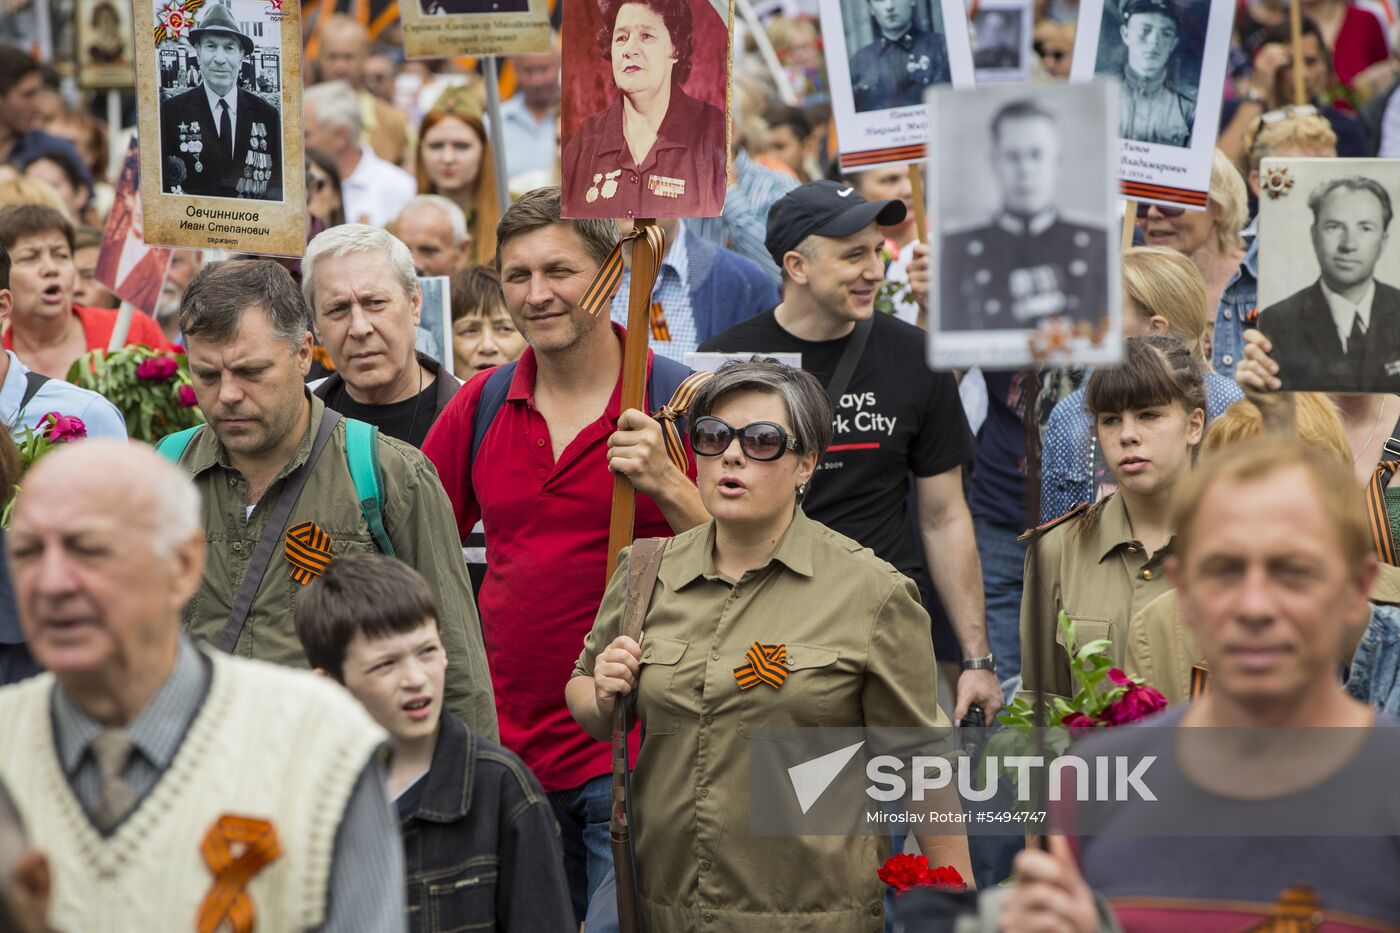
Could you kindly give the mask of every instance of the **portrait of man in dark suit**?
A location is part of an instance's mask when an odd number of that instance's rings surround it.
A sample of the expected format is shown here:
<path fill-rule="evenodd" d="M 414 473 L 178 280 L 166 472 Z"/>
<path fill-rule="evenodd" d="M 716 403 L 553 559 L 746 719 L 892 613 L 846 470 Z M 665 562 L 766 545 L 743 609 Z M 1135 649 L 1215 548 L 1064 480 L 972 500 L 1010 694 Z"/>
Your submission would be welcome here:
<path fill-rule="evenodd" d="M 1310 239 L 1320 267 L 1319 280 L 1261 311 L 1258 327 L 1271 339 L 1283 389 L 1386 392 L 1400 391 L 1400 290 L 1375 278 L 1376 267 L 1385 250 L 1393 214 L 1391 196 L 1378 181 L 1361 175 L 1330 179 L 1312 192 L 1307 203 L 1313 215 Z"/>
<path fill-rule="evenodd" d="M 991 120 L 991 166 L 1000 202 L 994 214 L 966 229 L 949 231 L 942 239 L 940 261 L 940 328 L 945 330 L 1032 329 L 1043 319 L 1057 317 L 1094 324 L 1108 314 L 1107 257 L 1107 229 L 1063 217 L 1058 201 L 1061 178 L 1061 138 L 1055 115 L 1031 99 L 1016 99 L 1000 107 Z"/>
<path fill-rule="evenodd" d="M 211 3 L 202 22 L 188 34 L 198 61 L 201 81 L 189 90 L 163 101 L 160 109 L 163 192 L 226 198 L 283 200 L 281 126 L 279 111 L 258 95 L 239 86 L 238 80 L 245 59 L 255 50 L 252 40 L 240 31 L 228 7 Z"/>

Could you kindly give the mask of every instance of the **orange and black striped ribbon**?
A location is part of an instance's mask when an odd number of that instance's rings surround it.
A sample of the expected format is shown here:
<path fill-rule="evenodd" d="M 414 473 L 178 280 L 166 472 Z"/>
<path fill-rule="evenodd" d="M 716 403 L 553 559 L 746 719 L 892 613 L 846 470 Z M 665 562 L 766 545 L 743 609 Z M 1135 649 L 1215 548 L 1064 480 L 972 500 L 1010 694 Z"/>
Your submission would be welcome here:
<path fill-rule="evenodd" d="M 255 907 L 246 889 L 253 877 L 282 854 L 282 849 L 275 828 L 266 820 L 225 814 L 209 828 L 200 845 L 202 855 L 215 880 L 201 902 L 196 918 L 198 933 L 210 933 L 231 929 L 233 933 L 251 933 L 255 927 Z M 235 858 L 234 851 L 236 845 L 242 849 Z"/>
<path fill-rule="evenodd" d="M 665 235 L 660 226 L 654 223 L 635 228 L 618 242 L 605 260 L 580 302 L 580 306 L 591 316 L 596 317 L 608 311 L 619 287 L 624 273 L 623 250 L 628 248 L 632 241 L 639 240 L 639 244 L 652 252 L 652 281 L 646 283 L 646 293 L 650 295 L 655 285 L 655 279 L 660 270 L 661 260 L 665 251 Z"/>
<path fill-rule="evenodd" d="M 292 566 L 291 577 L 300 584 L 305 585 L 321 575 L 329 566 L 333 557 L 331 550 L 332 537 L 312 521 L 305 521 L 289 529 L 286 534 L 285 557 Z"/>
<path fill-rule="evenodd" d="M 681 382 L 668 402 L 661 407 L 653 416 L 661 425 L 668 455 L 675 466 L 683 473 L 687 472 L 687 456 L 683 438 L 677 424 L 678 419 L 685 415 L 699 388 L 714 375 L 709 372 L 694 372 Z"/>
<path fill-rule="evenodd" d="M 786 647 L 782 644 L 767 644 L 756 643 L 744 654 L 749 663 L 735 669 L 734 673 L 741 689 L 746 690 L 762 682 L 776 689 L 782 686 L 788 674 L 786 667 Z"/>
<path fill-rule="evenodd" d="M 1208 669 L 1195 665 L 1190 669 L 1189 698 L 1193 700 L 1205 694 L 1209 688 L 1210 674 Z"/>
<path fill-rule="evenodd" d="M 1400 460 L 1384 460 L 1377 465 L 1367 486 L 1365 496 L 1368 521 L 1371 527 L 1373 542 L 1378 557 L 1382 562 L 1392 565 L 1400 565 L 1392 532 L 1387 506 L 1386 489 L 1391 478 L 1400 467 Z"/>
<path fill-rule="evenodd" d="M 671 337 L 668 323 L 665 317 L 663 306 L 659 301 L 653 301 L 650 310 L 650 318 L 651 336 L 653 340 L 661 342 L 671 342 Z"/>

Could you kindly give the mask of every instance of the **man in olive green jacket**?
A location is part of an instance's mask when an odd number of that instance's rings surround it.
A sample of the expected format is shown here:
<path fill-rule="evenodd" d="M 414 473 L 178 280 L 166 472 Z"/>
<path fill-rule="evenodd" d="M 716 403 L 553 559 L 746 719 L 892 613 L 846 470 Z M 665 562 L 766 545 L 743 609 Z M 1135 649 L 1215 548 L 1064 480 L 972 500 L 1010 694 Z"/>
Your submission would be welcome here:
<path fill-rule="evenodd" d="M 196 398 L 209 424 L 189 442 L 179 462 L 190 471 L 202 495 L 209 557 L 200 589 L 185 611 L 184 622 L 191 635 L 242 656 L 293 666 L 307 665 L 294 630 L 293 612 L 300 590 L 338 554 L 377 549 L 348 466 L 345 422 L 335 423 L 317 457 L 315 443 L 328 409 L 304 388 L 313 346 L 303 297 L 286 269 L 266 259 L 207 264 L 188 287 L 179 310 Z M 433 467 L 415 448 L 379 434 L 377 451 L 384 527 L 395 556 L 419 571 L 434 588 L 448 661 L 446 705 L 474 731 L 495 741 L 499 731 L 479 621 L 449 502 Z M 233 611 L 265 531 L 272 538 L 273 551 L 245 613 Z M 284 497 L 291 510 L 281 522 L 271 521 Z M 303 472 L 306 481 L 298 494 L 294 487 Z"/>

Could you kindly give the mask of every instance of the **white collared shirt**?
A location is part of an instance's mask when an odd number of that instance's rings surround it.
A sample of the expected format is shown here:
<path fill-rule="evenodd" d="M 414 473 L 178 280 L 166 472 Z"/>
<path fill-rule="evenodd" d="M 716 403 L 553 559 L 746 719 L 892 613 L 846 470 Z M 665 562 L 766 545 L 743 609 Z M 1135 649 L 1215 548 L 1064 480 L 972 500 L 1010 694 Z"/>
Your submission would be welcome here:
<path fill-rule="evenodd" d="M 361 159 L 353 172 L 342 180 L 342 194 L 347 222 L 365 222 L 374 227 L 383 227 L 392 222 L 403 208 L 417 193 L 417 181 L 412 175 L 397 166 L 378 157 L 368 145 L 361 144 Z"/>
<path fill-rule="evenodd" d="M 1363 332 L 1369 332 L 1369 327 L 1373 300 L 1376 290 L 1373 278 L 1358 303 L 1353 303 L 1348 299 L 1332 291 L 1324 282 L 1320 283 L 1338 333 L 1343 351 L 1346 350 L 1354 319 L 1360 314 Z"/>
<path fill-rule="evenodd" d="M 236 136 L 237 118 L 237 107 L 238 89 L 236 81 L 228 93 L 222 98 L 216 95 L 206 81 L 203 85 L 214 122 L 214 128 L 217 135 L 220 124 L 221 114 L 218 101 L 222 100 L 227 103 L 230 120 L 231 130 Z"/>

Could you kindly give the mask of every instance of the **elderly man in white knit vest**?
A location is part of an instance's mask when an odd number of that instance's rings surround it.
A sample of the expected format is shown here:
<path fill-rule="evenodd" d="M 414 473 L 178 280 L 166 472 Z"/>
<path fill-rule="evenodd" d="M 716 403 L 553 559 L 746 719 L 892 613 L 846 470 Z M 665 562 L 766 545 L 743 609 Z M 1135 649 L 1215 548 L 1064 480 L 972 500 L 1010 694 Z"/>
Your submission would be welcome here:
<path fill-rule="evenodd" d="M 206 557 L 197 493 L 186 475 L 144 446 L 92 439 L 53 452 L 27 474 L 7 537 L 23 627 L 33 653 L 49 673 L 0 691 L 0 769 L 35 844 L 47 853 L 54 871 L 51 923 L 59 930 L 88 931 L 223 929 L 278 931 L 402 931 L 405 923 L 402 850 L 384 788 L 383 733 L 342 689 L 316 676 L 199 649 L 181 630 L 181 612 L 198 589 Z"/>

